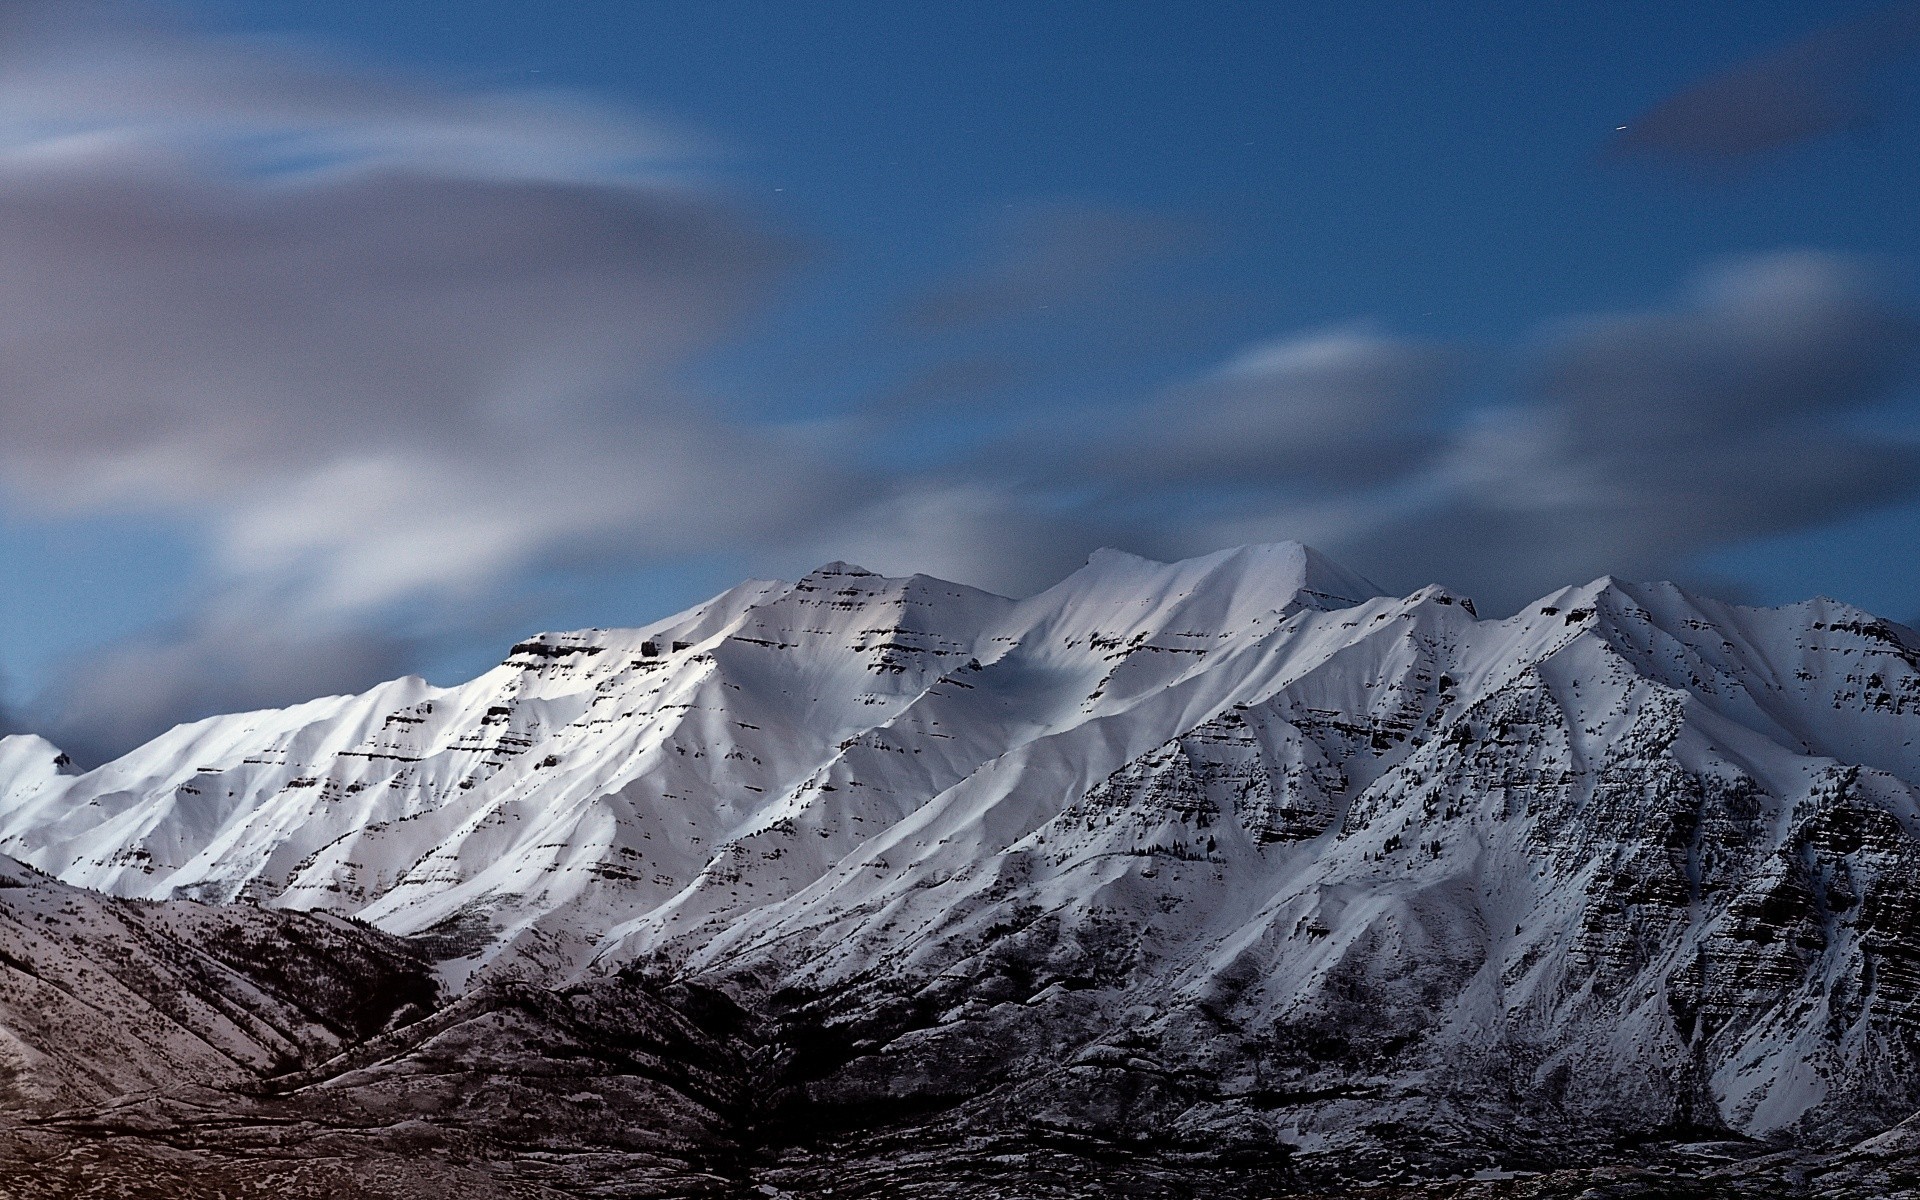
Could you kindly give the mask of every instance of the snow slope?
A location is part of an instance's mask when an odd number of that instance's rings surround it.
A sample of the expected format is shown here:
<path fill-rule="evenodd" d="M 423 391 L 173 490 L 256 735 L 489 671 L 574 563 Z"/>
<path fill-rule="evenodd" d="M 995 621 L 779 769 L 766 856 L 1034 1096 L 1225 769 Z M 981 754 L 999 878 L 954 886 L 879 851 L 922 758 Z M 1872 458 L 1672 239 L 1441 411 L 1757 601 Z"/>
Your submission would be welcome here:
<path fill-rule="evenodd" d="M 785 849 L 779 866 L 743 880 L 752 904 L 794 892 L 926 798 L 1016 745 L 1136 704 L 1199 670 L 1206 657 L 1261 636 L 1294 611 L 1368 595 L 1373 589 L 1298 546 L 1250 548 L 1170 567 L 1106 551 L 1061 586 L 1021 603 L 923 577 L 891 581 L 836 562 L 792 585 L 752 582 L 651 627 L 536 636 L 483 677 L 450 690 L 403 678 L 365 694 L 184 725 L 121 759 L 74 779 L 49 767 L 56 750 L 32 738 L 1 742 L 0 789 L 0 847 L 78 884 L 128 896 L 252 900 L 357 913 L 397 933 L 490 922 L 488 955 L 505 945 L 564 964 L 586 961 L 600 932 L 650 914 L 669 924 L 735 908 L 728 878 L 747 847 L 775 838 Z M 863 774 L 847 795 L 832 780 Z"/>
<path fill-rule="evenodd" d="M 1300 546 L 1281 543 L 1166 565 L 1108 551 L 1050 590 L 1018 602 L 923 577 L 888 579 L 834 563 L 793 584 L 751 582 L 648 628 L 540 635 L 472 683 L 444 690 L 405 678 L 360 695 L 186 725 L 93 772 L 63 775 L 44 742 L 0 740 L 0 851 L 117 896 L 225 899 L 356 914 L 390 932 L 423 936 L 449 978 L 579 979 L 630 964 L 711 980 L 819 1036 L 806 1094 L 818 1105 L 913 1104 L 991 1123 L 1021 1114 L 1353 1156 L 1394 1140 L 1379 1128 L 1419 1129 L 1426 1152 L 1470 1157 L 1487 1139 L 1555 1141 L 1663 1129 L 1881 1128 L 1913 1111 L 1920 953 L 1920 636 L 1831 600 L 1759 610 L 1610 578 L 1556 593 L 1497 621 L 1440 587 L 1393 599 Z"/>

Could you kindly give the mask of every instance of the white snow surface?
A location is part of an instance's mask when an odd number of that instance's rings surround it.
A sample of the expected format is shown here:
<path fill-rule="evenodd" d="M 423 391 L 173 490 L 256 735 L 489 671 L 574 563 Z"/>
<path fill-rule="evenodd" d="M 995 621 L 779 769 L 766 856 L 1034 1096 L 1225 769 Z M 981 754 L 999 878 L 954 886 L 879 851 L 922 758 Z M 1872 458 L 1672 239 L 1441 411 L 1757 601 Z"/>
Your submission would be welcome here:
<path fill-rule="evenodd" d="M 1105 550 L 1052 589 L 1019 602 L 922 576 L 894 580 L 834 562 L 793 583 L 752 581 L 650 627 L 538 635 L 478 679 L 446 689 L 405 677 L 361 694 L 186 724 L 84 775 L 65 774 L 39 739 L 0 739 L 0 850 L 71 883 L 127 897 L 235 900 L 356 915 L 390 932 L 448 938 L 450 983 L 506 972 L 560 980 L 642 959 L 825 989 L 963 970 L 992 939 L 1043 920 L 1060 946 L 1120 945 L 1144 1014 L 1228 1008 L 1241 1020 L 1310 1022 L 1332 1013 L 1334 984 L 1354 980 L 1427 1013 L 1421 1035 L 1463 1059 L 1524 1036 L 1541 1046 L 1536 1075 L 1603 1062 L 1623 1107 L 1687 1069 L 1672 989 L 1693 963 L 1742 961 L 1745 913 L 1779 888 L 1786 846 L 1825 846 L 1809 829 L 1838 807 L 1884 822 L 1898 845 L 1842 851 L 1854 891 L 1911 866 L 1920 823 L 1920 637 L 1829 599 L 1763 610 L 1612 578 L 1562 590 L 1497 621 L 1440 586 L 1393 598 L 1299 544 L 1281 542 L 1166 564 Z M 1870 952 L 1869 933 L 1842 924 L 1699 1084 L 1733 1124 L 1759 1134 L 1788 1126 L 1824 1101 L 1848 1047 L 1831 1041 L 1833 989 Z M 1786 968 L 1756 949 L 1747 974 Z"/>

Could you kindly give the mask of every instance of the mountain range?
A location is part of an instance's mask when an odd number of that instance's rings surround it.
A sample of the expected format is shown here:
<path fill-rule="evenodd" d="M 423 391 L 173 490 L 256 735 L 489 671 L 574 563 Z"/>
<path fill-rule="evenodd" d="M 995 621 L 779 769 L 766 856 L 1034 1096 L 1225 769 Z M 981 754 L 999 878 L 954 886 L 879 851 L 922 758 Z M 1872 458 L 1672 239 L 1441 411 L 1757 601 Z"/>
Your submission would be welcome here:
<path fill-rule="evenodd" d="M 1395 598 L 1301 545 L 1282 542 L 1166 564 L 1105 550 L 1060 584 L 1025 600 L 833 562 L 794 583 L 751 581 L 652 626 L 535 635 L 474 681 L 446 689 L 409 676 L 355 695 L 193 722 L 89 771 L 32 735 L 0 739 L 0 1173 L 20 1195 L 310 1195 L 1275 1196 L 1370 1188 L 1375 1196 L 1907 1195 L 1920 1183 L 1920 801 L 1920 634 L 1834 600 L 1760 609 L 1613 578 L 1561 590 L 1497 619 L 1438 585 Z"/>

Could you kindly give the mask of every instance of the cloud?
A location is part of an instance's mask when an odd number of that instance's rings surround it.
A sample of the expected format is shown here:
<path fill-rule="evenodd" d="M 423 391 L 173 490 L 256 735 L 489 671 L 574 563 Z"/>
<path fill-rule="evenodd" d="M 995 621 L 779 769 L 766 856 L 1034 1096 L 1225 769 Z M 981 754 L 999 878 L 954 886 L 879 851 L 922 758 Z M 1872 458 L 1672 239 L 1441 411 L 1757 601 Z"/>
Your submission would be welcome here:
<path fill-rule="evenodd" d="M 221 713 L 277 706 L 321 695 L 351 693 L 404 672 L 416 657 L 416 648 L 405 639 L 364 627 L 323 627 L 274 619 L 250 605 L 226 605 L 79 659 L 22 716 L 80 763 L 103 762 L 183 721 Z"/>
<path fill-rule="evenodd" d="M 1901 297 L 1864 262 L 1820 252 L 1786 252 L 1723 262 L 1701 271 L 1668 306 L 1553 322 L 1505 353 L 1434 345 L 1360 325 L 1264 341 L 1144 401 L 1038 411 L 1010 436 L 961 464 L 907 472 L 874 488 L 866 506 L 834 513 L 802 545 L 887 570 L 923 570 L 1013 592 L 1049 581 L 1099 544 L 1165 557 L 1278 538 L 1304 539 L 1374 577 L 1411 586 L 1439 580 L 1475 593 L 1490 612 L 1597 575 L 1686 576 L 1708 552 L 1759 537 L 1813 528 L 1920 496 L 1920 443 L 1870 431 L 1864 416 L 1895 397 L 1912 376 L 1920 326 Z"/>
<path fill-rule="evenodd" d="M 1009 214 L 990 231 L 987 251 L 964 272 L 915 299 L 904 312 L 908 326 L 927 332 L 953 331 L 1037 316 L 1042 312 L 1096 306 L 1109 297 L 1108 290 L 1148 262 L 1194 244 L 1198 232 L 1185 223 L 1164 216 L 1077 203 L 1056 203 L 1023 207 Z"/>
<path fill-rule="evenodd" d="M 1009 391 L 1040 376 L 1037 363 L 1012 356 L 975 355 L 942 359 L 911 370 L 903 380 L 887 387 L 868 404 L 869 411 L 885 416 L 910 419 L 950 412 L 979 412 L 1005 404 Z"/>
<path fill-rule="evenodd" d="M 0 500 L 14 519 L 140 512 L 176 517 L 203 531 L 213 574 L 198 590 L 221 600 L 205 613 L 78 669 L 87 679 L 32 707 L 65 734 L 96 747 L 211 703 L 273 703 L 373 681 L 405 658 L 406 644 L 373 635 L 399 606 L 437 605 L 450 625 L 547 561 L 633 562 L 709 549 L 775 543 L 861 504 L 866 493 L 808 438 L 738 418 L 684 381 L 688 365 L 732 337 L 798 259 L 797 250 L 695 176 L 705 148 L 616 109 L 562 95 L 476 92 L 368 72 L 293 44 L 199 37 L 118 6 L 14 5 L 0 14 Z M 247 670 L 226 647 L 245 647 L 273 665 Z"/>
<path fill-rule="evenodd" d="M 1405 472 L 1429 451 L 1436 417 L 1461 374 L 1463 356 L 1448 348 L 1398 340 L 1366 328 L 1350 328 L 1275 340 L 1248 348 L 1206 377 L 1170 388 L 1163 396 L 1119 418 L 1113 430 L 1076 449 L 1093 468 L 1109 475 L 1121 472 L 1159 484 L 1281 483 L 1302 486 L 1363 483 Z"/>
<path fill-rule="evenodd" d="M 361 69 L 291 40 L 206 37 L 172 23 L 148 5 L 80 0 L 12 0 L 0 12 L 0 148 L 37 157 L 89 152 L 213 161 L 257 175 L 301 175 L 384 163 L 460 177 L 603 183 L 613 174 L 670 179 L 704 151 L 688 135 L 563 93 L 522 91 L 465 91 Z"/>
<path fill-rule="evenodd" d="M 729 333 L 794 257 L 793 250 L 711 194 L 669 177 L 680 151 L 650 127 L 574 100 L 457 92 L 379 78 L 284 48 L 61 23 L 0 52 L 0 378 L 0 484 L 16 508 L 47 514 L 153 509 L 205 522 L 220 566 L 236 581 L 292 572 L 311 578 L 302 602 L 329 609 L 372 609 L 407 596 L 478 589 L 580 541 L 631 536 L 637 555 L 743 534 L 743 524 L 810 510 L 780 485 L 802 474 L 831 487 L 771 431 L 734 422 L 677 379 L 687 362 Z"/>
<path fill-rule="evenodd" d="M 1280 502 L 1209 526 L 1211 540 L 1304 526 L 1326 548 L 1385 578 L 1442 579 L 1477 591 L 1494 606 L 1518 604 L 1556 585 L 1602 574 L 1675 574 L 1708 550 L 1762 535 L 1810 528 L 1920 494 L 1920 444 L 1852 431 L 1848 420 L 1892 397 L 1911 371 L 1920 327 L 1863 265 L 1826 254 L 1788 253 L 1727 263 L 1705 273 L 1672 309 L 1571 321 L 1544 332 L 1515 394 L 1442 431 L 1425 464 L 1374 487 L 1331 487 L 1304 502 Z"/>
<path fill-rule="evenodd" d="M 1747 60 L 1673 95 L 1630 123 L 1609 149 L 1612 156 L 1710 170 L 1739 165 L 1771 151 L 1857 126 L 1873 114 L 1870 85 L 1874 71 L 1920 48 L 1920 2 L 1904 0 L 1870 14 L 1822 30 L 1778 50 Z"/>
<path fill-rule="evenodd" d="M 1080 565 L 1091 549 L 1124 541 L 1157 546 L 1162 539 L 1130 522 L 1113 519 L 1076 497 L 1059 497 L 1006 479 L 957 474 L 904 479 L 877 493 L 874 501 L 834 521 L 805 543 L 801 557 L 812 564 L 838 557 L 886 574 L 923 573 L 1018 597 L 1040 591 Z"/>
<path fill-rule="evenodd" d="M 0 737 L 22 732 L 30 731 L 30 725 L 18 710 L 17 704 L 7 685 L 9 680 L 0 674 Z"/>
<path fill-rule="evenodd" d="M 1920 442 L 1872 432 L 1862 418 L 1897 395 L 1911 376 L 1920 327 L 1904 302 L 1867 265 L 1838 255 L 1794 251 L 1724 262 L 1700 273 L 1669 307 L 1554 322 L 1505 355 L 1409 341 L 1364 325 L 1264 341 L 1144 402 L 1045 413 L 959 470 L 906 477 L 865 516 L 833 526 L 838 540 L 886 564 L 934 563 L 988 586 L 1043 579 L 1100 543 L 1168 557 L 1244 542 L 1296 537 L 1375 577 L 1412 586 L 1438 580 L 1475 592 L 1490 609 L 1517 605 L 1559 585 L 1602 575 L 1687 575 L 1709 551 L 1759 537 L 1812 528 L 1920 496 Z"/>

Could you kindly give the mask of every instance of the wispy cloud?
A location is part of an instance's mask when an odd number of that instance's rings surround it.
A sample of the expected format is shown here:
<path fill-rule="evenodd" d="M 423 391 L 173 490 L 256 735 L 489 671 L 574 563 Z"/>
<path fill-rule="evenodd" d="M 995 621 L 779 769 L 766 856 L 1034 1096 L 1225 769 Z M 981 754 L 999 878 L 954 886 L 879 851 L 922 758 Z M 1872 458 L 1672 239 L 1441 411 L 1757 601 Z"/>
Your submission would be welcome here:
<path fill-rule="evenodd" d="M 1605 572 L 1653 576 L 1685 571 L 1700 554 L 1750 537 L 1809 528 L 1920 494 L 1920 444 L 1854 431 L 1849 419 L 1892 397 L 1911 372 L 1920 326 L 1867 267 L 1842 257 L 1804 252 L 1740 260 L 1704 272 L 1671 308 L 1558 323 L 1506 359 L 1513 386 L 1427 437 L 1427 455 L 1373 483 L 1356 471 L 1305 499 L 1251 507 L 1212 528 L 1213 538 L 1268 536 L 1290 527 L 1306 529 L 1329 549 L 1384 577 L 1445 580 L 1477 589 L 1494 604 L 1516 604 L 1556 584 Z M 1429 396 L 1430 412 L 1444 409 L 1437 391 Z"/>
<path fill-rule="evenodd" d="M 1434 425 L 1463 373 L 1464 356 L 1449 348 L 1400 340 L 1369 328 L 1347 328 L 1277 339 L 1247 348 L 1210 374 L 1172 388 L 1081 448 L 1084 465 L 1108 475 L 1124 472 L 1157 485 L 1285 484 L 1294 486 L 1357 485 L 1407 472 L 1432 452 Z"/>
<path fill-rule="evenodd" d="M 834 504 L 835 472 L 765 428 L 733 420 L 682 380 L 684 365 L 729 335 L 795 258 L 795 248 L 688 175 L 697 149 L 640 119 L 572 97 L 468 92 L 369 73 L 294 46 L 203 38 L 131 18 L 124 9 L 16 6 L 0 54 L 0 310 L 0 492 L 17 515 L 161 512 L 205 529 L 223 612 L 116 654 L 151 664 L 139 704 L 118 684 L 93 699 L 68 689 L 58 720 L 69 726 L 110 704 L 154 722 L 227 704 L 287 699 L 389 669 L 394 655 L 306 653 L 314 645 L 375 646 L 382 613 L 399 603 L 470 601 L 550 557 L 641 558 L 778 536 Z M 237 671 L 230 654 L 197 657 L 170 646 L 229 646 L 255 612 L 249 645 L 280 667 Z"/>
<path fill-rule="evenodd" d="M 0 467 L 15 502 L 47 509 L 161 506 L 208 519 L 227 569 L 311 572 L 316 604 L 374 606 L 413 591 L 483 583 L 559 542 L 673 512 L 694 538 L 717 523 L 685 512 L 690 475 L 748 495 L 765 486 L 770 440 L 722 427 L 674 377 L 687 358 L 710 345 L 790 257 L 790 250 L 713 196 L 659 177 L 668 149 L 652 130 L 580 104 L 515 96 L 466 95 L 394 83 L 267 47 L 66 28 L 53 40 L 28 38 L 0 63 L 0 302 L 12 315 L 0 335 L 0 417 L 9 429 Z"/>
<path fill-rule="evenodd" d="M 1920 50 L 1920 2 L 1902 0 L 1867 15 L 1820 30 L 1786 46 L 1739 63 L 1671 95 L 1629 123 L 1610 147 L 1612 156 L 1657 162 L 1697 171 L 1722 171 L 1791 145 L 1861 125 L 1874 115 L 1872 95 L 1876 71 Z"/>
<path fill-rule="evenodd" d="M 1187 223 L 1156 214 L 1086 204 L 1059 201 L 1020 207 L 994 222 L 976 261 L 910 303 L 903 314 L 908 325 L 927 331 L 971 330 L 1012 321 L 1030 322 L 1049 313 L 1064 319 L 1079 310 L 1111 307 L 1115 288 L 1123 288 L 1145 265 L 1198 242 L 1199 231 Z"/>
<path fill-rule="evenodd" d="M 237 603 L 216 605 L 89 655 L 54 683 L 21 724 L 41 732 L 82 762 L 102 762 L 184 720 L 212 714 L 278 706 L 322 695 L 352 692 L 408 671 L 418 656 L 417 644 L 377 626 L 318 624 L 278 614 L 243 599 Z"/>
<path fill-rule="evenodd" d="M 1867 265 L 1841 255 L 1792 251 L 1725 262 L 1700 273 L 1668 307 L 1547 323 L 1520 346 L 1468 349 L 1399 338 L 1374 327 L 1343 328 L 1264 341 L 1148 399 L 1036 413 L 1030 423 L 965 464 L 896 481 L 887 503 L 831 533 L 888 566 L 930 563 L 987 586 L 1031 587 L 1101 543 L 1169 556 L 1241 542 L 1299 537 L 1386 581 L 1443 581 L 1474 591 L 1492 608 L 1518 604 L 1554 586 L 1603 574 L 1684 575 L 1708 552 L 1754 538 L 1808 529 L 1920 496 L 1920 443 L 1871 429 L 1860 418 L 1910 382 L 1920 330 L 1905 300 Z"/>

